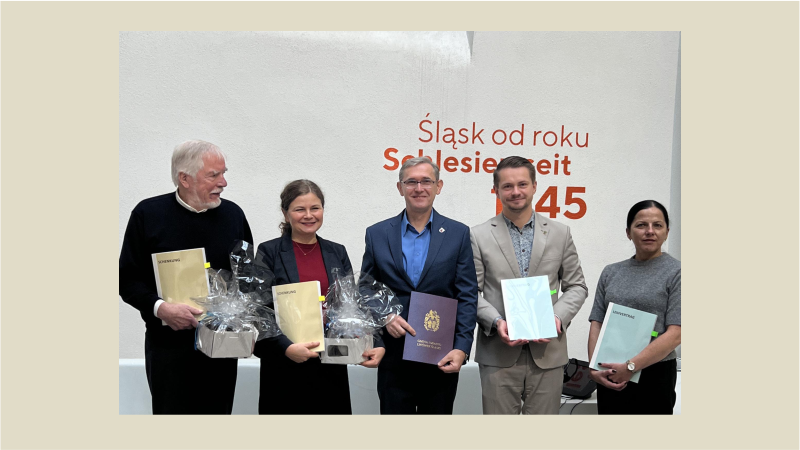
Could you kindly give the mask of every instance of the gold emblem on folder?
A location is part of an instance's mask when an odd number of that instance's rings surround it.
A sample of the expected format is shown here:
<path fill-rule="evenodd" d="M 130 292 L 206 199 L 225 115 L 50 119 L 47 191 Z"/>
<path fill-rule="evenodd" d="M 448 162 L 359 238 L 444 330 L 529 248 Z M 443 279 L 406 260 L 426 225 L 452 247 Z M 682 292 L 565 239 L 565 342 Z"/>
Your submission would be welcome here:
<path fill-rule="evenodd" d="M 439 329 L 440 321 L 440 317 L 436 311 L 430 310 L 425 316 L 424 322 L 424 326 L 426 330 L 435 332 Z"/>

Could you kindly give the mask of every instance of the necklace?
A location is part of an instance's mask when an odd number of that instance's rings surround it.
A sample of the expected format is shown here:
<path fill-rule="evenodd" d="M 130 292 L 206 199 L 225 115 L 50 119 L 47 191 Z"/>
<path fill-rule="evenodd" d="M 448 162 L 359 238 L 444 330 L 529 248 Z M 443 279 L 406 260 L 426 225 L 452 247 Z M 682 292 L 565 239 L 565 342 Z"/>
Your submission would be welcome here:
<path fill-rule="evenodd" d="M 293 242 L 304 256 L 306 256 L 312 252 L 313 252 L 317 245 L 318 241 L 314 243 L 314 246 L 307 252 L 303 251 L 302 247 L 300 247 L 300 244 L 294 241 Z"/>

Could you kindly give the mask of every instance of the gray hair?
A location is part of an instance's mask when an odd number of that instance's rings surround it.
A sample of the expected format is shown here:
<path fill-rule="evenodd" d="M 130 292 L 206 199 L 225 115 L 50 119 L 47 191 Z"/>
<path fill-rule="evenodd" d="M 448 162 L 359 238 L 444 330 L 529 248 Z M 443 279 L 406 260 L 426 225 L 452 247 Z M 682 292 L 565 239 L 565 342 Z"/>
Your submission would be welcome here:
<path fill-rule="evenodd" d="M 218 156 L 225 160 L 225 156 L 218 146 L 208 142 L 199 140 L 188 140 L 176 146 L 173 152 L 171 169 L 173 182 L 176 187 L 179 185 L 179 174 L 182 172 L 194 178 L 204 165 L 203 158 L 206 154 L 210 154 Z"/>
<path fill-rule="evenodd" d="M 399 181 L 403 182 L 403 177 L 406 170 L 417 165 L 422 164 L 427 164 L 431 165 L 434 171 L 435 181 L 439 181 L 439 167 L 432 160 L 427 157 L 416 157 L 408 160 L 404 162 L 400 169 L 399 174 Z"/>

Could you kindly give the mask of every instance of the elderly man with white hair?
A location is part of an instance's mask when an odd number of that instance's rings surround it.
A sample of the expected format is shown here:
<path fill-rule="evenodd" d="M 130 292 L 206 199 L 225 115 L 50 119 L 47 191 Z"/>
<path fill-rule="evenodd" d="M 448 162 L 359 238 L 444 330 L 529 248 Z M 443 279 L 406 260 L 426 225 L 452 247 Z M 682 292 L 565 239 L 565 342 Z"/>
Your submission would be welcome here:
<path fill-rule="evenodd" d="M 203 312 L 187 305 L 166 303 L 158 297 L 151 254 L 204 247 L 207 261 L 213 269 L 230 269 L 230 253 L 237 239 L 253 243 L 252 234 L 244 213 L 235 203 L 219 198 L 226 185 L 226 157 L 216 145 L 198 140 L 181 143 L 175 148 L 172 158 L 172 178 L 177 191 L 141 201 L 132 211 L 125 234 L 119 261 L 119 294 L 124 301 L 138 310 L 146 325 L 145 344 L 146 373 L 151 393 L 153 414 L 231 414 L 237 373 L 237 359 L 212 359 L 194 349 L 195 328 L 198 322 L 193 315 Z"/>

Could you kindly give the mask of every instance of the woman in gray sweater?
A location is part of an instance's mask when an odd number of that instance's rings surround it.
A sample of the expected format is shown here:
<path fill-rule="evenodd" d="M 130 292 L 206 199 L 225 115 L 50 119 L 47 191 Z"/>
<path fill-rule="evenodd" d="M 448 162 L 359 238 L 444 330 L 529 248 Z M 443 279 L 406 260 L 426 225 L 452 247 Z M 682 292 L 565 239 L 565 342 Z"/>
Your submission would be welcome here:
<path fill-rule="evenodd" d="M 681 342 L 681 263 L 670 255 L 661 252 L 661 248 L 669 233 L 669 216 L 664 206 L 653 200 L 645 200 L 634 205 L 628 212 L 626 234 L 635 246 L 636 254 L 631 258 L 605 267 L 599 280 L 592 310 L 589 319 L 591 323 L 588 344 L 589 359 L 592 357 L 609 302 L 655 314 L 657 318 L 654 331 L 659 334 L 643 351 L 624 363 L 604 363 L 599 365 L 607 370 L 592 371 L 591 376 L 597 383 L 598 414 L 671 414 L 676 400 L 675 388 L 677 379 L 676 348 Z M 638 383 L 629 383 L 631 376 L 638 371 L 642 372 Z"/>

